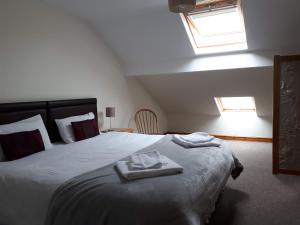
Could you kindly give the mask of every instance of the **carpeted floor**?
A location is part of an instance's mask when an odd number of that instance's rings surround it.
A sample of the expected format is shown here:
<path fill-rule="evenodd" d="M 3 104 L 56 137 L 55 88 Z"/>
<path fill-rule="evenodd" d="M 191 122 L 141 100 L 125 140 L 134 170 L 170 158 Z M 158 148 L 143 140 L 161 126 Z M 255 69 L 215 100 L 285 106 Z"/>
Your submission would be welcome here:
<path fill-rule="evenodd" d="M 278 175 L 272 175 L 272 145 L 268 143 L 229 141 L 229 145 L 231 146 L 233 151 L 243 164 L 245 169 L 242 175 L 236 180 L 230 179 L 225 190 L 216 206 L 216 210 L 211 219 L 210 225 L 300 225 L 300 176 Z"/>

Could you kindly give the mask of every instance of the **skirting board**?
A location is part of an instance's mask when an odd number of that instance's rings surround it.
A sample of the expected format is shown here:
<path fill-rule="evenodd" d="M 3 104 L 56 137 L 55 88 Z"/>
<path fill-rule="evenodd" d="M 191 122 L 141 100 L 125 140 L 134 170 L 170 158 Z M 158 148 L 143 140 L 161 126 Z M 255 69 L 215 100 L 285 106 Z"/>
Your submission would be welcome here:
<path fill-rule="evenodd" d="M 246 137 L 232 136 L 216 135 L 212 135 L 214 136 L 221 139 L 228 140 L 246 141 L 259 142 L 267 142 L 271 143 L 273 142 L 272 138 L 268 138 L 254 137 Z"/>
<path fill-rule="evenodd" d="M 220 135 L 210 134 L 218 138 L 225 140 L 230 140 L 243 141 L 260 142 L 265 142 L 272 143 L 273 141 L 273 139 L 271 138 L 252 137 L 248 137 L 232 136 Z M 165 134 L 187 134 L 189 133 L 177 132 L 168 132 Z"/>

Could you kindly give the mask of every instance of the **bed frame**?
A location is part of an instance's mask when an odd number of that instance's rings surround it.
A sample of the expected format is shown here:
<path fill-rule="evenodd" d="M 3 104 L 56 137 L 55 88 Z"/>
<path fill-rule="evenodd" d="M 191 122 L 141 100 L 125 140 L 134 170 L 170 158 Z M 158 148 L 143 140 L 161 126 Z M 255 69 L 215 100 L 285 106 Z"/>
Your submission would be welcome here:
<path fill-rule="evenodd" d="M 46 127 L 51 141 L 55 142 L 62 141 L 58 131 L 55 121 L 55 119 L 59 119 L 67 117 L 80 115 L 92 112 L 94 113 L 97 121 L 98 121 L 97 112 L 97 98 L 87 98 L 85 99 L 62 100 L 50 101 L 27 102 L 15 103 L 8 103 L 0 104 L 0 125 L 15 122 L 21 120 L 26 119 L 39 114 L 41 115 Z"/>

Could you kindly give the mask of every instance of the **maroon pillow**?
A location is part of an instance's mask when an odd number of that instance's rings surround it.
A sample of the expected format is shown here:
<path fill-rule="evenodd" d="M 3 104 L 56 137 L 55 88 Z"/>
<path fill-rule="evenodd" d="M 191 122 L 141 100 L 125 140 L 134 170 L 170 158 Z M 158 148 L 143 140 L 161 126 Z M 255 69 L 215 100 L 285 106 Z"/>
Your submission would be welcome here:
<path fill-rule="evenodd" d="M 41 151 L 45 150 L 44 144 L 39 130 L 37 129 L 35 129 L 37 130 L 14 133 L 2 135 L 0 135 L 0 143 L 3 150 L 3 152 L 5 156 L 8 161 L 16 160 L 30 155 Z"/>
<path fill-rule="evenodd" d="M 99 131 L 97 123 L 95 119 L 90 119 L 92 120 L 86 120 L 77 122 L 73 122 L 71 123 L 76 141 L 79 141 L 97 136 L 98 134 L 99 136 Z"/>

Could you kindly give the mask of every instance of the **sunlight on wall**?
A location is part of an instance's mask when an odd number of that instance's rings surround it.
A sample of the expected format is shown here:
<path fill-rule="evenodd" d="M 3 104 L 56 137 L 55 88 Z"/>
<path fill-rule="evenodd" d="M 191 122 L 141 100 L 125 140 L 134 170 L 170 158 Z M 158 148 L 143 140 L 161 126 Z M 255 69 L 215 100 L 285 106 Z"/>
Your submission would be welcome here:
<path fill-rule="evenodd" d="M 266 128 L 266 123 L 265 119 L 262 118 L 257 116 L 256 112 L 225 112 L 227 113 L 222 113 L 222 115 L 215 120 L 214 124 L 218 124 L 218 127 L 221 127 L 220 132 L 225 134 L 242 136 L 249 136 L 249 133 L 256 133 L 258 137 L 260 133 L 261 132 Z M 261 130 L 260 132 L 256 131 Z"/>
<path fill-rule="evenodd" d="M 222 120 L 227 126 L 231 125 L 233 129 L 234 128 L 238 129 L 251 127 L 257 125 L 257 121 L 259 118 L 256 113 L 257 112 L 223 112 L 219 119 L 220 120 Z"/>

